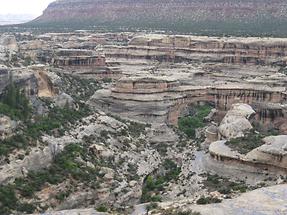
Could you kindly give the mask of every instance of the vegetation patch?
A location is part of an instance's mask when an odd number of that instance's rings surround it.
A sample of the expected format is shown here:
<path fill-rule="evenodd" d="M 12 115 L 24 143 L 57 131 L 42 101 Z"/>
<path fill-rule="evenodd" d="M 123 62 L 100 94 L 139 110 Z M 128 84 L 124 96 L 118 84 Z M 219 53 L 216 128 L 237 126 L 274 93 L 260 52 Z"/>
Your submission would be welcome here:
<path fill-rule="evenodd" d="M 160 202 L 161 200 L 160 192 L 163 191 L 165 186 L 172 180 L 176 180 L 181 172 L 181 168 L 176 165 L 172 160 L 166 159 L 163 164 L 162 166 L 161 173 L 153 176 L 151 175 L 147 176 L 143 186 L 141 200 L 142 203 L 149 202 Z"/>
<path fill-rule="evenodd" d="M 0 114 L 3 114 L 8 116 L 12 119 L 17 120 L 27 120 L 31 115 L 32 109 L 29 103 L 29 101 L 25 94 L 23 90 L 16 86 L 14 82 L 12 81 L 12 77 L 10 77 L 10 81 L 9 84 L 4 91 L 0 97 Z"/>
<path fill-rule="evenodd" d="M 196 203 L 199 204 L 203 205 L 206 204 L 218 203 L 222 202 L 222 200 L 217 198 L 211 197 L 208 196 L 208 197 L 203 196 L 199 198 Z"/>
<path fill-rule="evenodd" d="M 40 136 L 45 133 L 50 134 L 57 129 L 57 130 L 59 134 L 63 134 L 64 131 L 68 129 L 69 125 L 73 124 L 77 121 L 84 117 L 88 116 L 90 114 L 90 110 L 84 105 L 79 104 L 81 105 L 80 106 L 79 110 L 75 110 L 68 108 L 60 108 L 56 107 L 52 108 L 46 116 L 40 116 L 36 117 L 33 121 L 29 121 L 27 124 L 27 128 L 25 132 L 29 136 L 34 138 L 38 138 Z"/>
<path fill-rule="evenodd" d="M 178 126 L 181 131 L 185 133 L 188 137 L 193 138 L 195 138 L 196 130 L 197 129 L 205 126 L 204 119 L 210 112 L 212 108 L 210 105 L 203 105 L 201 106 L 196 106 L 193 111 L 193 112 L 190 116 L 184 117 L 179 118 L 178 122 Z"/>
<path fill-rule="evenodd" d="M 60 76 L 63 83 L 61 86 L 63 91 L 68 93 L 70 95 L 77 101 L 87 101 L 95 92 L 101 88 L 100 84 L 97 80 L 93 79 L 85 79 L 78 76 L 73 76 L 68 74 L 58 73 L 59 77 Z"/>
<path fill-rule="evenodd" d="M 236 151 L 242 154 L 246 154 L 256 148 L 264 144 L 262 140 L 265 136 L 265 135 L 258 133 L 254 133 L 256 132 L 252 131 L 248 133 L 243 137 L 238 138 L 229 140 L 225 144 L 229 146 L 232 150 Z"/>
<path fill-rule="evenodd" d="M 102 175 L 99 174 L 99 168 L 97 167 L 99 163 L 94 157 L 89 155 L 88 149 L 77 144 L 71 144 L 65 147 L 64 151 L 56 156 L 52 165 L 48 168 L 35 172 L 29 172 L 27 176 L 23 178 L 17 178 L 14 183 L 4 186 L 0 186 L 0 214 L 10 214 L 16 211 L 31 213 L 38 207 L 37 200 L 35 193 L 42 190 L 46 185 L 56 185 L 68 179 L 76 183 L 74 184 L 83 183 L 91 189 L 98 187 L 101 182 Z M 59 193 L 54 198 L 62 202 L 70 193 L 69 191 L 65 192 Z M 89 167 L 79 160 L 88 160 L 94 164 L 95 168 Z M 32 201 L 31 206 L 22 203 L 20 199 L 31 199 Z"/>
<path fill-rule="evenodd" d="M 210 173 L 202 175 L 208 177 L 204 181 L 203 183 L 206 188 L 207 188 L 209 192 L 217 191 L 221 193 L 222 194 L 229 194 L 233 192 L 240 192 L 242 193 L 247 191 L 248 189 L 248 187 L 243 181 L 237 182 L 230 181 L 228 178 L 222 177 L 216 174 L 214 175 L 208 174 Z"/>
<path fill-rule="evenodd" d="M 79 110 L 74 110 L 67 107 L 65 108 L 61 108 L 55 107 L 50 109 L 47 115 L 36 116 L 32 116 L 33 110 L 25 93 L 15 86 L 15 83 L 11 81 L 12 76 L 9 84 L 4 92 L 0 97 L 0 115 L 3 114 L 8 116 L 14 120 L 21 120 L 22 122 L 15 131 L 15 135 L 4 140 L 0 140 L 0 157 L 6 156 L 10 154 L 13 150 L 18 149 L 26 149 L 36 144 L 36 140 L 43 134 L 50 134 L 63 135 L 65 131 L 69 128 L 69 126 L 84 117 L 89 115 L 90 111 L 87 106 L 83 104 L 79 104 Z"/>

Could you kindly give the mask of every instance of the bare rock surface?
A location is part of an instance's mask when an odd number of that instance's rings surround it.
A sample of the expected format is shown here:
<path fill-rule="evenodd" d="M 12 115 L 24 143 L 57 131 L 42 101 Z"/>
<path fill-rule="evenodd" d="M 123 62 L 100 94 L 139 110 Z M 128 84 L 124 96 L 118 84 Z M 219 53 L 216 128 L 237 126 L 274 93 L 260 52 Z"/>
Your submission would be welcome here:
<path fill-rule="evenodd" d="M 287 185 L 278 185 L 270 187 L 263 188 L 256 190 L 243 194 L 239 197 L 231 200 L 225 200 L 221 203 L 215 204 L 201 205 L 192 205 L 182 208 L 179 203 L 178 206 L 174 203 L 174 205 L 180 209 L 190 209 L 193 211 L 199 212 L 203 215 L 208 215 L 212 214 L 219 215 L 239 215 L 243 214 L 248 215 L 272 215 L 276 214 L 283 215 L 287 213 L 287 204 L 285 200 L 287 197 L 286 193 L 287 189 Z M 167 203 L 160 203 L 160 206 L 164 208 Z"/>
<path fill-rule="evenodd" d="M 255 112 L 252 108 L 252 107 L 246 104 L 234 104 L 231 109 L 227 113 L 220 124 L 219 129 L 220 134 L 224 137 L 228 139 L 230 139 L 244 136 L 244 132 L 248 131 L 248 130 L 252 129 L 252 126 L 248 119 L 249 119 L 252 114 L 255 114 Z"/>

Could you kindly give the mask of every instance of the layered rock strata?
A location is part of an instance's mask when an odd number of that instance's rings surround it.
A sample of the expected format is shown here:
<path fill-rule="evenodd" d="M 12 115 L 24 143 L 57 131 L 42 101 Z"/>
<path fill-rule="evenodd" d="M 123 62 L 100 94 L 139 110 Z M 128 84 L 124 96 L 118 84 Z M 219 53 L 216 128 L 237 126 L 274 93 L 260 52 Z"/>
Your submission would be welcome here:
<path fill-rule="evenodd" d="M 58 49 L 53 53 L 47 56 L 40 55 L 44 61 L 49 63 L 55 67 L 63 68 L 63 72 L 68 72 L 74 74 L 88 77 L 107 78 L 117 79 L 121 76 L 121 72 L 118 70 L 109 68 L 106 62 L 106 59 L 104 55 L 91 50 L 77 49 Z"/>
<path fill-rule="evenodd" d="M 139 35 L 130 40 L 128 46 L 107 46 L 105 51 L 107 57 L 135 59 L 148 59 L 160 61 L 176 62 L 191 61 L 225 63 L 236 64 L 269 64 L 279 64 L 286 65 L 287 47 L 287 40 L 283 38 L 242 38 L 238 37 L 230 38 L 207 37 L 178 35 L 174 36 L 154 34 L 150 35 Z"/>
<path fill-rule="evenodd" d="M 178 116 L 189 106 L 201 102 L 213 103 L 217 109 L 225 111 L 229 109 L 232 104 L 240 102 L 252 105 L 259 113 L 262 107 L 265 110 L 269 110 L 267 106 L 259 104 L 276 103 L 280 104 L 286 102 L 285 88 L 263 88 L 253 87 L 249 85 L 241 86 L 236 85 L 214 86 L 180 86 L 176 80 L 164 77 L 158 78 L 151 77 L 149 78 L 126 78 L 120 79 L 113 89 L 109 90 L 104 89 L 97 92 L 91 100 L 90 104 L 109 112 L 116 113 L 128 117 L 143 121 L 165 123 L 177 125 Z M 277 117 L 286 117 L 285 108 L 281 105 L 281 115 Z"/>

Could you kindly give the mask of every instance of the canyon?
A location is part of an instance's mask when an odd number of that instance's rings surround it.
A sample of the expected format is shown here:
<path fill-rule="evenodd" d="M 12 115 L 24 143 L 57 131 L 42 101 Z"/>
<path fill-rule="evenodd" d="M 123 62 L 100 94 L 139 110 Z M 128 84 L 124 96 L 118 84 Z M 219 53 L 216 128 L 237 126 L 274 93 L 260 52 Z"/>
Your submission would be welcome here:
<path fill-rule="evenodd" d="M 287 40 L 283 38 L 247 37 L 221 37 L 185 35 L 174 35 L 140 32 L 115 32 L 103 33 L 92 31 L 78 30 L 60 33 L 26 32 L 5 33 L 0 36 L 0 176 L 0 193 L 9 203 L 1 202 L 0 210 L 2 214 L 20 213 L 83 214 L 172 214 L 184 212 L 206 214 L 241 214 L 240 208 L 244 208 L 244 213 L 251 214 L 256 210 L 271 215 L 275 210 L 286 214 L 285 192 L 286 188 L 287 106 L 287 64 Z M 7 100 L 7 95 L 14 95 L 21 106 L 14 105 L 13 101 Z M 56 7 L 66 1 L 58 1 L 49 7 Z M 26 98 L 29 102 L 28 114 L 23 116 L 27 108 Z M 250 200 L 256 205 L 256 209 L 251 209 Z M 257 205 L 265 205 L 260 211 Z M 14 197 L 9 199 L 6 191 Z"/>

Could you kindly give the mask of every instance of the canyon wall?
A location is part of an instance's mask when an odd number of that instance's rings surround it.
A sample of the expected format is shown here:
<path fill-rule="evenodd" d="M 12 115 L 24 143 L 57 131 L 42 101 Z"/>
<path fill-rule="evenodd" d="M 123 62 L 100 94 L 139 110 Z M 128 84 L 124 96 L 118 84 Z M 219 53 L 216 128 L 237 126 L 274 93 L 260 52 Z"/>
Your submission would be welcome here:
<path fill-rule="evenodd" d="M 249 104 L 258 112 L 257 119 L 270 123 L 278 122 L 278 127 L 282 125 L 287 115 L 286 109 L 279 105 L 286 102 L 286 97 L 285 88 L 264 88 L 250 85 L 248 86 L 229 85 L 223 86 L 181 86 L 175 81 L 168 78 L 157 79 L 151 78 L 122 78 L 111 91 L 107 90 L 98 91 L 91 100 L 92 104 L 106 111 L 118 114 L 146 122 L 166 123 L 177 126 L 178 119 L 188 106 L 196 105 L 202 102 L 211 103 L 220 111 L 227 112 L 233 103 L 245 103 Z M 280 114 L 274 114 L 280 107 Z M 278 104 L 277 109 L 273 104 Z M 262 111 L 268 114 L 262 115 Z"/>
<path fill-rule="evenodd" d="M 137 36 L 132 39 L 127 46 L 107 46 L 105 50 L 107 57 L 117 58 L 140 59 L 151 59 L 161 61 L 179 62 L 184 61 L 215 62 L 228 63 L 232 64 L 236 63 L 247 64 L 273 64 L 286 65 L 287 55 L 287 40 L 282 38 L 227 38 L 187 36 L 179 36 L 155 35 L 149 35 Z"/>

